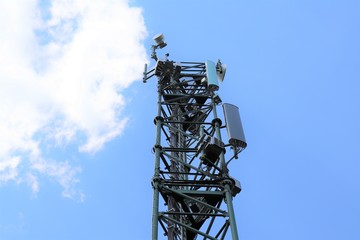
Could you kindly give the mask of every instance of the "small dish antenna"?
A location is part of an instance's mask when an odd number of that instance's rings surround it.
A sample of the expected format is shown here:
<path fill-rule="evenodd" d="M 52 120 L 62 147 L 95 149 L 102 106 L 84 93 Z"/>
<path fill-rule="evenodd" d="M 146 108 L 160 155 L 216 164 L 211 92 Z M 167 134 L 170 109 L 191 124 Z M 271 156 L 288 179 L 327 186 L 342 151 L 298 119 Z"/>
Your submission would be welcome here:
<path fill-rule="evenodd" d="M 221 63 L 221 62 L 219 59 L 216 65 L 216 70 L 217 76 L 220 82 L 223 82 L 225 76 L 226 70 L 226 64 Z"/>

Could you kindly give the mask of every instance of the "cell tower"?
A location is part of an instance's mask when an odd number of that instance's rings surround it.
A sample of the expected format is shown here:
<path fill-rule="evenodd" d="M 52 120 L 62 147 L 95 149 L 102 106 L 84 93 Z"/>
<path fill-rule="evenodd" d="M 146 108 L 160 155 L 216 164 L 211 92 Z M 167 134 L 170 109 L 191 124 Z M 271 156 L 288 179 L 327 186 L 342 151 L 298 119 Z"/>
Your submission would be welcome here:
<path fill-rule="evenodd" d="M 158 105 L 157 114 L 154 120 L 156 127 L 156 142 L 153 149 L 155 157 L 154 175 L 152 179 L 153 195 L 152 240 L 158 240 L 160 228 L 168 240 L 219 239 L 230 239 L 229 228 L 231 233 L 231 239 L 238 240 L 238 235 L 232 199 L 241 191 L 240 182 L 229 175 L 228 164 L 247 146 L 242 127 L 239 112 L 237 107 L 231 104 L 223 103 L 217 93 L 219 89 L 219 82 L 223 81 L 226 68 L 219 60 L 216 64 L 212 61 L 198 62 L 176 62 L 168 60 L 168 53 L 163 60 L 157 58 L 156 50 L 166 46 L 163 35 L 158 33 L 154 38 L 156 44 L 152 46 L 152 57 L 156 62 L 155 68 L 148 70 L 145 64 L 143 81 L 146 82 L 155 75 L 158 80 Z M 223 142 L 221 132 L 226 128 L 229 139 L 228 143 Z M 222 106 L 225 123 L 219 118 L 217 110 L 218 106 Z"/>

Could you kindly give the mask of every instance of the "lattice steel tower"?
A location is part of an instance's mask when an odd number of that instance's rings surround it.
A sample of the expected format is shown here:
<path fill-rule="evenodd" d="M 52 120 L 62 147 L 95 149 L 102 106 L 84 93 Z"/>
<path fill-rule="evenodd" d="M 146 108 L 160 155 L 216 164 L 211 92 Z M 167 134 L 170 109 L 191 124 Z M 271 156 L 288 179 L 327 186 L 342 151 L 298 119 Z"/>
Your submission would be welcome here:
<path fill-rule="evenodd" d="M 152 57 L 156 62 L 155 67 L 148 71 L 145 64 L 144 82 L 155 75 L 158 80 L 158 110 L 154 121 L 156 126 L 156 142 L 154 147 L 155 161 L 154 175 L 152 180 L 153 194 L 152 240 L 158 240 L 159 226 L 168 240 L 217 239 L 238 239 L 238 235 L 232 200 L 241 190 L 239 181 L 229 175 L 228 163 L 233 159 L 247 146 L 242 127 L 238 108 L 231 104 L 223 103 L 217 93 L 219 86 L 219 81 L 223 80 L 225 73 L 225 65 L 218 61 L 215 65 L 213 61 L 197 62 L 175 62 L 167 59 L 169 55 L 167 53 L 164 60 L 157 59 L 156 50 L 167 46 L 161 33 L 154 37 L 156 44 L 152 46 Z M 226 144 L 222 141 L 221 131 L 226 128 L 229 140 Z M 225 123 L 218 117 L 217 107 L 222 106 Z M 227 233 L 230 228 L 231 236 Z"/>

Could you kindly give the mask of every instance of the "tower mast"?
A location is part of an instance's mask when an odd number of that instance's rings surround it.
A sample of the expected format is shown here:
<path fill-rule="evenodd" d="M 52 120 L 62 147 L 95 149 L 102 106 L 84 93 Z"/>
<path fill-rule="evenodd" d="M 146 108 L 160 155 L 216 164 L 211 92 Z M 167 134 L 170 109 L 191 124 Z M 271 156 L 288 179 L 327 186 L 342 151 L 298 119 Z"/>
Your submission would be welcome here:
<path fill-rule="evenodd" d="M 228 236 L 229 228 L 233 240 L 238 240 L 238 235 L 233 204 L 233 199 L 241 190 L 239 181 L 229 175 L 228 164 L 247 146 L 242 127 L 239 112 L 237 107 L 231 104 L 223 103 L 217 93 L 219 89 L 219 80 L 223 81 L 225 73 L 225 65 L 220 62 L 215 63 L 209 60 L 202 62 L 177 62 L 168 60 L 168 53 L 163 61 L 157 58 L 156 50 L 166 46 L 163 35 L 159 34 L 154 37 L 156 44 L 152 46 L 152 57 L 156 62 L 155 67 L 148 71 L 146 64 L 143 78 L 144 82 L 153 77 L 157 77 L 158 105 L 157 114 L 154 120 L 156 127 L 156 141 L 153 149 L 155 157 L 154 174 L 152 181 L 153 195 L 152 240 L 157 240 L 161 229 L 168 240 L 223 239 Z M 227 145 L 222 141 L 221 131 L 226 128 L 229 139 Z M 217 110 L 222 105 L 225 123 L 219 118 Z M 165 204 L 164 208 L 160 207 L 160 203 Z"/>

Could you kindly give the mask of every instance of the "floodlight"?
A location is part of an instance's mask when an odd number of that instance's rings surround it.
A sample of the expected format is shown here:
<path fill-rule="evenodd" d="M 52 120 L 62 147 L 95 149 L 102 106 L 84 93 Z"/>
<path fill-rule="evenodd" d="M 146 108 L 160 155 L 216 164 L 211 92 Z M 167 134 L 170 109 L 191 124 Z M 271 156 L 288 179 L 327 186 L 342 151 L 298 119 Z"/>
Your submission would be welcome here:
<path fill-rule="evenodd" d="M 167 45 L 164 41 L 164 35 L 162 33 L 155 35 L 153 38 L 153 39 L 157 45 L 155 46 L 157 47 L 161 48 L 160 49 L 165 47 Z"/>

